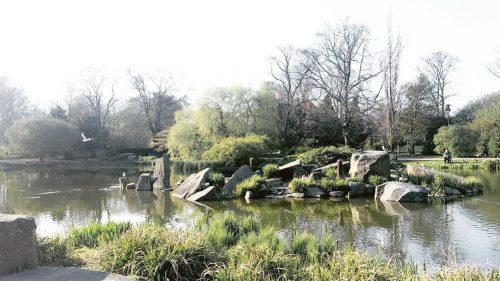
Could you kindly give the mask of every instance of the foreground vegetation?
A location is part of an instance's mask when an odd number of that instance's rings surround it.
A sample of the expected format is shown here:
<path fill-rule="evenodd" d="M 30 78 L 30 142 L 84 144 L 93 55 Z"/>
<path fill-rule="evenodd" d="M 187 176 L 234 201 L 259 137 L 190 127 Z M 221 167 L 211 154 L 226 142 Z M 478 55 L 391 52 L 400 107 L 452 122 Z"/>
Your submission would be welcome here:
<path fill-rule="evenodd" d="M 325 233 L 321 240 L 311 233 L 294 233 L 287 240 L 279 236 L 277 230 L 262 227 L 257 217 L 238 217 L 233 213 L 227 212 L 223 214 L 200 216 L 192 229 L 188 231 L 167 229 L 160 225 L 148 223 L 132 227 L 125 231 L 118 224 L 102 225 L 94 224 L 74 231 L 67 237 L 39 238 L 39 260 L 41 265 L 70 266 L 85 266 L 95 269 L 136 276 L 144 280 L 500 280 L 500 270 L 496 269 L 483 270 L 475 267 L 447 268 L 431 274 L 421 270 L 409 263 L 401 264 L 372 254 L 356 252 L 351 246 L 341 247 L 331 235 Z M 105 243 L 85 243 L 81 244 L 72 242 L 88 235 L 96 236 L 88 241 L 102 241 L 103 237 L 111 238 Z"/>

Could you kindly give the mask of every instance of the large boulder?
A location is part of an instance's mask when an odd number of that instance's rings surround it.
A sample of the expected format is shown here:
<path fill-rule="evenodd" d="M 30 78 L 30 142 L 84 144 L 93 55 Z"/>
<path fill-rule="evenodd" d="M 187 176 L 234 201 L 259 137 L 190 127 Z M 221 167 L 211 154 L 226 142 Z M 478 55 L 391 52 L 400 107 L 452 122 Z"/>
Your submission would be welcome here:
<path fill-rule="evenodd" d="M 399 182 L 393 182 L 387 182 L 376 187 L 375 196 L 379 198 L 382 201 L 410 202 L 423 202 L 427 200 L 428 193 L 427 189 L 421 186 L 409 183 Z"/>
<path fill-rule="evenodd" d="M 186 198 L 187 200 L 192 201 L 204 201 L 216 199 L 217 197 L 216 191 L 214 186 L 210 186 L 198 192 L 197 192 Z"/>
<path fill-rule="evenodd" d="M 371 175 L 377 175 L 386 177 L 390 177 L 390 157 L 388 152 L 382 151 L 365 151 L 361 152 L 353 153 L 350 162 L 350 168 L 349 173 L 351 177 L 361 177 L 365 180 Z"/>
<path fill-rule="evenodd" d="M 37 258 L 36 225 L 34 218 L 28 216 L 16 215 L 0 214 L 0 275 L 8 274 L 29 268 L 33 268 L 37 266 Z"/>
<path fill-rule="evenodd" d="M 174 191 L 174 196 L 182 198 L 187 198 L 195 193 L 205 188 L 204 184 L 207 180 L 210 172 L 211 172 L 211 168 L 207 168 L 199 172 L 191 175 L 182 182 Z"/>
<path fill-rule="evenodd" d="M 323 190 L 317 187 L 307 187 L 305 191 L 305 197 L 308 198 L 320 198 L 328 196 L 328 194 Z"/>
<path fill-rule="evenodd" d="M 232 196 L 234 190 L 235 186 L 244 180 L 252 176 L 253 172 L 249 165 L 245 165 L 241 167 L 232 175 L 232 176 L 224 186 L 222 189 L 222 194 L 226 196 Z"/>
<path fill-rule="evenodd" d="M 139 180 L 137 184 L 136 191 L 150 191 L 152 190 L 152 186 L 153 180 L 150 174 L 148 173 L 144 173 L 140 175 Z"/>
<path fill-rule="evenodd" d="M 157 181 L 154 183 L 153 187 L 156 189 L 162 189 L 169 188 L 170 186 L 170 160 L 169 156 L 166 152 L 162 158 L 157 158 L 155 163 L 155 167 L 154 171 L 153 176 L 157 177 Z"/>

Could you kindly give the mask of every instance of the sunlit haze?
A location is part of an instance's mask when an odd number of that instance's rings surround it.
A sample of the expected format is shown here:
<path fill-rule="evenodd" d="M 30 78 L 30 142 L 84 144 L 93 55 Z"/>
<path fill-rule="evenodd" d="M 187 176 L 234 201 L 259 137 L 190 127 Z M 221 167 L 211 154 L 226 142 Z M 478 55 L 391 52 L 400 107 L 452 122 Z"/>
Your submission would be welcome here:
<path fill-rule="evenodd" d="M 500 89 L 500 81 L 489 73 L 486 66 L 494 62 L 500 52 L 500 0 L 471 1 L 294 1 L 278 1 L 1 1 L 0 6 L 0 76 L 6 76 L 16 85 L 22 88 L 32 101 L 44 107 L 61 101 L 72 82 L 77 81 L 82 70 L 88 67 L 100 67 L 120 78 L 122 97 L 128 96 L 130 89 L 125 74 L 128 68 L 150 69 L 165 68 L 179 76 L 183 84 L 182 91 L 186 91 L 193 102 L 210 87 L 240 85 L 257 88 L 263 82 L 270 79 L 270 57 L 275 54 L 279 46 L 290 45 L 300 48 L 310 47 L 315 41 L 315 34 L 321 31 L 325 24 L 342 22 L 349 18 L 349 22 L 364 24 L 370 29 L 373 38 L 372 51 L 381 51 L 386 38 L 389 15 L 392 14 L 393 29 L 401 34 L 404 47 L 401 65 L 402 83 L 414 79 L 423 58 L 440 49 L 459 58 L 456 71 L 452 73 L 450 91 L 455 95 L 450 101 L 454 110 L 471 99 Z"/>

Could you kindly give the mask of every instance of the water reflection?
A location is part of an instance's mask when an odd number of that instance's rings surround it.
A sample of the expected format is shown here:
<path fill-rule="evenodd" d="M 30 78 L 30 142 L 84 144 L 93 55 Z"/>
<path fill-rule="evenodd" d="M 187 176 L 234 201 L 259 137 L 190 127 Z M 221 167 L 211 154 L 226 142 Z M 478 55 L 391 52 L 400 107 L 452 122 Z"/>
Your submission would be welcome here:
<path fill-rule="evenodd" d="M 194 204 L 175 197 L 168 192 L 137 192 L 133 190 L 122 191 L 116 186 L 118 177 L 123 173 L 123 169 L 109 169 L 96 172 L 73 170 L 20 171 L 0 173 L 0 212 L 25 214 L 35 216 L 40 234 L 62 233 L 71 226 L 86 224 L 92 221 L 130 221 L 136 223 L 152 220 L 163 223 L 170 228 L 185 227 L 192 223 L 195 213 L 208 211 L 219 212 L 231 210 L 240 215 L 255 215 L 260 217 L 264 225 L 275 227 L 285 239 L 294 231 L 310 231 L 318 236 L 331 235 L 342 244 L 352 244 L 355 248 L 383 254 L 398 260 L 412 260 L 420 264 L 425 263 L 430 267 L 445 264 L 450 260 L 461 262 L 500 266 L 500 175 L 482 175 L 489 186 L 484 196 L 444 203 L 426 204 L 403 204 L 361 199 L 339 201 L 310 199 L 304 200 L 256 200 L 249 202 L 239 200 Z M 128 175 L 137 175 L 139 171 L 132 169 L 126 171 Z M 172 183 L 179 179 L 179 175 L 173 175 Z"/>

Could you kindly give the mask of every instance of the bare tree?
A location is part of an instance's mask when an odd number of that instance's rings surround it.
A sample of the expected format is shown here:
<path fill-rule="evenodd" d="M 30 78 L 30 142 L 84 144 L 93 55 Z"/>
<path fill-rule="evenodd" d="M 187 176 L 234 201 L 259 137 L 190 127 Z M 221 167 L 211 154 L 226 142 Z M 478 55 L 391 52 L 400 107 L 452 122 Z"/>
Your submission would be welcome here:
<path fill-rule="evenodd" d="M 389 22 L 388 29 L 388 42 L 387 40 L 385 59 L 383 68 L 384 70 L 384 85 L 386 113 L 386 135 L 389 147 L 393 153 L 394 151 L 396 142 L 398 138 L 397 125 L 399 110 L 401 106 L 401 92 L 398 88 L 399 76 L 400 58 L 402 50 L 402 44 L 399 35 L 395 38 L 393 38 L 392 27 L 391 22 Z"/>
<path fill-rule="evenodd" d="M 494 64 L 490 66 L 488 66 L 488 69 L 495 77 L 500 78 L 500 58 L 498 58 Z"/>
<path fill-rule="evenodd" d="M 153 136 L 173 123 L 175 111 L 179 110 L 185 102 L 185 96 L 177 98 L 174 94 L 176 91 L 176 81 L 173 75 L 169 74 L 160 74 L 156 76 L 139 74 L 134 74 L 129 71 L 130 81 L 137 94 L 133 101 L 138 102 L 142 107 Z"/>
<path fill-rule="evenodd" d="M 451 82 L 449 76 L 450 73 L 454 68 L 458 60 L 457 58 L 447 53 L 440 51 L 434 53 L 430 56 L 428 58 L 424 58 L 423 60 L 425 64 L 424 68 L 424 72 L 431 80 L 434 86 L 432 98 L 437 114 L 441 116 L 445 116 L 445 108 L 446 100 L 449 96 L 445 91 L 450 83 Z"/>
<path fill-rule="evenodd" d="M 280 55 L 272 58 L 271 74 L 275 81 L 275 88 L 278 104 L 278 113 L 280 124 L 280 133 L 282 141 L 285 145 L 291 145 L 294 139 L 290 134 L 292 130 L 296 130 L 299 124 L 304 122 L 296 119 L 301 116 L 300 111 L 304 108 L 304 103 L 309 101 L 308 99 L 307 78 L 310 71 L 310 65 L 306 62 L 299 59 L 299 52 L 291 47 L 283 47 L 279 49 Z"/>
<path fill-rule="evenodd" d="M 318 47 L 314 49 L 305 51 L 312 65 L 309 77 L 313 81 L 313 85 L 331 99 L 333 108 L 337 113 L 340 121 L 345 145 L 349 145 L 350 141 L 349 130 L 354 117 L 365 113 L 372 108 L 380 93 L 380 89 L 375 95 L 369 88 L 369 81 L 381 73 L 380 71 L 374 71 L 372 67 L 373 58 L 369 50 L 370 36 L 368 29 L 363 25 L 358 25 L 345 23 L 334 28 L 327 26 L 326 30 L 318 35 L 320 39 L 320 43 Z"/>
<path fill-rule="evenodd" d="M 0 77 L 0 142 L 3 141 L 4 132 L 12 125 L 14 121 L 23 117 L 27 116 L 30 112 L 30 106 L 27 97 L 23 94 L 22 90 L 10 84 L 9 80 L 4 77 Z"/>
<path fill-rule="evenodd" d="M 114 106 L 117 100 L 115 94 L 115 83 L 113 82 L 108 85 L 106 76 L 102 74 L 90 74 L 85 77 L 82 82 L 82 86 L 80 90 L 82 95 L 86 100 L 89 106 L 93 119 L 100 135 L 105 130 Z"/>

